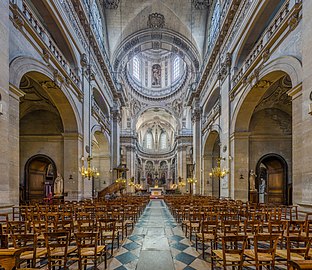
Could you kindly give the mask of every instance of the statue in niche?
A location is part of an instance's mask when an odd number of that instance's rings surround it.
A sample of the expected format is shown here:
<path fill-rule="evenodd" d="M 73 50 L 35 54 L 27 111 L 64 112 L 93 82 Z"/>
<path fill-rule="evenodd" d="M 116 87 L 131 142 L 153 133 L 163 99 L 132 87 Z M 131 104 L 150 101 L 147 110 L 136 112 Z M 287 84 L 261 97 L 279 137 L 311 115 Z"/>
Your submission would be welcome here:
<path fill-rule="evenodd" d="M 59 172 L 54 182 L 54 195 L 57 196 L 61 196 L 63 193 L 63 179 Z"/>
<path fill-rule="evenodd" d="M 152 67 L 152 85 L 155 86 L 160 86 L 161 84 L 160 85 L 161 75 L 161 66 L 158 64 L 154 64 Z"/>
<path fill-rule="evenodd" d="M 255 179 L 257 175 L 255 174 L 253 170 L 250 170 L 249 179 L 250 190 L 252 191 L 256 190 L 255 185 Z"/>

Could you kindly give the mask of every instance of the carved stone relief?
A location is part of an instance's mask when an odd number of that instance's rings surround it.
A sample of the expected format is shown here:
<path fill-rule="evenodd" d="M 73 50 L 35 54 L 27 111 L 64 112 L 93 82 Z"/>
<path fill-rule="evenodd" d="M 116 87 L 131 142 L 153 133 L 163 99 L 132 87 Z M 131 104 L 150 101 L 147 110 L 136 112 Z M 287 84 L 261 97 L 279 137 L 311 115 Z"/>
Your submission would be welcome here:
<path fill-rule="evenodd" d="M 104 0 L 104 7 L 108 9 L 117 9 L 120 2 L 120 0 Z"/>
<path fill-rule="evenodd" d="M 210 6 L 211 5 L 210 0 L 194 0 L 192 1 L 195 8 L 196 9 L 201 10 L 208 9 Z"/>
<path fill-rule="evenodd" d="M 159 13 L 153 13 L 149 15 L 148 18 L 147 26 L 150 28 L 163 28 L 165 25 L 165 19 L 164 15 L 163 15 Z"/>

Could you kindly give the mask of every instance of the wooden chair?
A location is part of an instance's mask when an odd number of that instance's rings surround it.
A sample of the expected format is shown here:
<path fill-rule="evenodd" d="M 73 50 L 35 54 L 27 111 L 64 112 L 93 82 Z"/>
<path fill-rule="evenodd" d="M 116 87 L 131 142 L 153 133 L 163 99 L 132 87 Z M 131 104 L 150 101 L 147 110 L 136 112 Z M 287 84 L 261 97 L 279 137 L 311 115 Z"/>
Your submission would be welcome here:
<path fill-rule="evenodd" d="M 262 266 L 270 266 L 273 270 L 275 266 L 275 262 L 276 250 L 277 246 L 280 235 L 276 234 L 259 234 L 254 237 L 254 249 L 246 249 L 244 253 L 246 255 L 246 259 L 244 260 L 248 261 L 248 266 L 255 266 L 256 270 L 258 270 L 262 268 Z"/>
<path fill-rule="evenodd" d="M 98 218 L 99 232 L 99 243 L 102 245 L 108 246 L 109 243 L 111 246 L 111 255 L 113 255 L 114 245 L 114 241 L 117 240 L 117 248 L 119 248 L 119 231 L 116 230 L 116 220 L 112 219 L 100 218 Z"/>
<path fill-rule="evenodd" d="M 236 235 L 234 236 L 223 236 L 221 237 L 222 243 L 222 249 L 213 250 L 212 253 L 213 253 L 211 257 L 211 268 L 214 269 L 214 261 L 216 265 L 220 265 L 225 270 L 228 268 L 226 267 L 232 267 L 232 268 L 236 267 L 240 270 L 242 269 L 244 261 L 244 252 L 246 247 L 247 241 L 247 236 L 245 235 Z"/>
<path fill-rule="evenodd" d="M 24 262 L 26 262 L 26 266 L 35 268 L 38 259 L 45 257 L 47 253 L 47 249 L 44 247 L 38 247 L 37 244 L 37 235 L 35 234 L 15 234 L 12 236 L 13 240 L 13 245 L 15 249 L 27 248 L 27 250 L 26 250 L 20 254 L 18 266 L 19 266 Z"/>
<path fill-rule="evenodd" d="M 210 244 L 211 251 L 212 250 L 216 248 L 217 238 L 218 221 L 216 220 L 211 220 L 207 221 L 202 221 L 201 226 L 201 232 L 195 234 L 195 246 L 197 251 L 198 249 L 198 241 L 200 241 L 202 246 L 202 255 L 204 260 L 205 248 L 205 244 Z"/>
<path fill-rule="evenodd" d="M 94 269 L 97 269 L 98 262 L 98 258 L 99 259 L 104 256 L 105 268 L 106 270 L 107 266 L 107 259 L 106 246 L 104 245 L 98 245 L 98 233 L 96 232 L 86 232 L 82 233 L 75 233 L 75 235 L 78 251 L 78 268 L 79 270 L 86 269 L 88 265 L 93 265 Z"/>
<path fill-rule="evenodd" d="M 50 232 L 44 233 L 48 257 L 48 269 L 50 270 L 55 269 L 55 267 L 66 269 L 68 269 L 68 265 L 67 264 L 68 260 L 68 256 L 76 251 L 77 247 L 73 246 L 69 246 L 69 239 L 70 237 L 69 232 L 65 231 L 61 231 L 57 232 Z"/>
<path fill-rule="evenodd" d="M 286 249 L 282 250 L 278 250 L 276 251 L 276 255 L 287 261 L 287 265 L 290 266 L 289 262 L 292 260 L 305 260 L 309 259 L 309 254 L 312 238 L 306 237 L 308 236 L 297 235 L 294 235 L 290 236 L 286 236 L 287 239 L 286 244 L 287 242 Z"/>

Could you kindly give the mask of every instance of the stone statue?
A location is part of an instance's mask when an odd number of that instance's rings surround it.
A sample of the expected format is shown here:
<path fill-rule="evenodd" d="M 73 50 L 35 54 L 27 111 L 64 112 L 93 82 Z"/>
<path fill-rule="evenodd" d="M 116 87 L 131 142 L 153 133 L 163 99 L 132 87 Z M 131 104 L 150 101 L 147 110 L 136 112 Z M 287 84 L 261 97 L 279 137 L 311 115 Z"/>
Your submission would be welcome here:
<path fill-rule="evenodd" d="M 256 190 L 255 185 L 255 181 L 256 175 L 253 170 L 250 170 L 249 179 L 250 190 L 252 191 Z"/>
<path fill-rule="evenodd" d="M 59 196 L 63 194 L 63 179 L 61 175 L 60 174 L 59 172 L 57 175 L 57 177 L 54 182 L 54 194 L 57 196 Z"/>
<path fill-rule="evenodd" d="M 265 195 L 266 183 L 265 179 L 261 178 L 260 180 L 259 189 L 259 203 L 264 203 L 265 201 Z"/>
<path fill-rule="evenodd" d="M 161 73 L 161 66 L 158 64 L 156 64 L 152 66 L 152 85 L 155 86 L 160 85 Z"/>

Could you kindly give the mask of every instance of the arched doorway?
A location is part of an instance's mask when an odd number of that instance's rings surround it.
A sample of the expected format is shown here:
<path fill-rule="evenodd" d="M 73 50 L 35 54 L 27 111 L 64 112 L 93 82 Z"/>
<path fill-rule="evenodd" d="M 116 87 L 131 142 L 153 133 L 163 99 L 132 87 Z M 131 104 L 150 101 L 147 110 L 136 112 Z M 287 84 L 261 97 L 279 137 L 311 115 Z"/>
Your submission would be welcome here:
<path fill-rule="evenodd" d="M 54 181 L 57 176 L 57 171 L 55 163 L 50 157 L 43 155 L 35 155 L 28 160 L 25 165 L 25 181 L 24 185 L 25 189 L 22 192 L 21 202 L 28 201 L 41 201 L 48 196 L 49 193 L 53 192 Z"/>
<path fill-rule="evenodd" d="M 274 154 L 267 154 L 261 158 L 258 162 L 256 167 L 257 173 L 256 186 L 259 192 L 259 198 L 258 196 L 259 203 L 271 203 L 284 204 L 288 205 L 292 201 L 291 190 L 291 184 L 288 185 L 288 167 L 285 159 L 278 155 Z"/>
<path fill-rule="evenodd" d="M 92 165 L 98 169 L 99 175 L 100 176 L 95 177 L 94 182 L 94 195 L 95 195 L 106 187 L 110 185 L 111 183 L 111 166 L 110 162 L 111 158 L 109 144 L 109 142 L 107 138 L 102 132 L 98 131 L 97 130 L 94 134 L 92 141 L 92 157 L 93 155 Z"/>
<path fill-rule="evenodd" d="M 219 133 L 216 131 L 212 131 L 208 136 L 208 137 L 205 144 L 204 153 L 204 179 L 207 179 L 207 189 L 206 187 L 204 193 L 208 195 L 211 195 L 218 198 L 220 197 L 220 179 L 214 176 L 210 176 L 209 174 L 213 168 L 217 166 L 217 161 L 220 156 L 220 140 Z"/>

